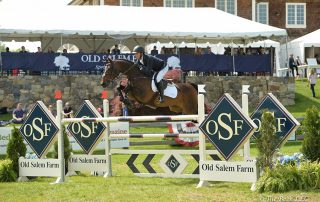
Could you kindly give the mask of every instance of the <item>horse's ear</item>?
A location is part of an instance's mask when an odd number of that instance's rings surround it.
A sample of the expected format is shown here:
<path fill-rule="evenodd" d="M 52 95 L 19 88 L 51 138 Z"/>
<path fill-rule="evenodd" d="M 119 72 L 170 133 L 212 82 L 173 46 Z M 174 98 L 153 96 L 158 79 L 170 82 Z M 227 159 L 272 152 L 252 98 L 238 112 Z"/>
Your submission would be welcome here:
<path fill-rule="evenodd" d="M 108 59 L 109 63 L 113 63 L 112 59 L 108 57 Z"/>

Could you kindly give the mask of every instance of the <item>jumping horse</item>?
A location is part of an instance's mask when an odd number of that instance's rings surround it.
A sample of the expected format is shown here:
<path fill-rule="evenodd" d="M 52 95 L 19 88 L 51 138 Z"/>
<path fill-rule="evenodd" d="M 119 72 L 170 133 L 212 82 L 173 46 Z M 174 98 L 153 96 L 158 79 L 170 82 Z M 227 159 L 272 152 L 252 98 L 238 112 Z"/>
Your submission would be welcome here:
<path fill-rule="evenodd" d="M 169 107 L 171 111 L 188 115 L 189 114 L 197 114 L 198 109 L 197 104 L 197 89 L 195 85 L 190 83 L 178 83 L 174 84 L 177 89 L 177 96 L 173 98 L 165 96 L 164 102 L 159 102 L 159 96 L 158 92 L 153 92 L 151 85 L 152 78 L 144 75 L 132 61 L 120 59 L 118 60 L 112 60 L 109 58 L 102 77 L 101 82 L 101 86 L 108 87 L 111 82 L 115 79 L 122 75 L 126 75 L 128 80 L 128 86 L 124 89 L 129 99 L 137 101 L 137 102 L 153 108 L 165 107 Z"/>

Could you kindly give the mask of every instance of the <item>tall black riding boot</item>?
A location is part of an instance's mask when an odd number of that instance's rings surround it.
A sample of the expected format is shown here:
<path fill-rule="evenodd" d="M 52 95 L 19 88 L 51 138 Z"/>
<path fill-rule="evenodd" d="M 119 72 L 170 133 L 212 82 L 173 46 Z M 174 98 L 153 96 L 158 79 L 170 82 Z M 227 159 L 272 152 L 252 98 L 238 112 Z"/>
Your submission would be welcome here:
<path fill-rule="evenodd" d="M 163 81 L 160 81 L 157 85 L 158 91 L 160 96 L 159 99 L 160 102 L 164 102 L 164 90 Z"/>

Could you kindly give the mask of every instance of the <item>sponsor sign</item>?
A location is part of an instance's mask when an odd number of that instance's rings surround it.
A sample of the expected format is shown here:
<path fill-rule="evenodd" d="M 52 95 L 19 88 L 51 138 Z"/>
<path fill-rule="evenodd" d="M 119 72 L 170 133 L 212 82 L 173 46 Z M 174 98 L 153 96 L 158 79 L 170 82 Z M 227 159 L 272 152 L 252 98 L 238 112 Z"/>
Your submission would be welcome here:
<path fill-rule="evenodd" d="M 129 132 L 129 123 L 127 122 L 120 122 L 116 123 L 110 123 L 110 133 L 113 134 L 128 134 Z M 115 139 L 112 139 L 110 140 L 111 148 L 128 148 L 129 146 L 129 139 L 127 138 L 119 138 Z M 69 140 L 72 148 L 72 150 L 80 150 L 82 149 L 75 139 L 74 140 L 73 136 L 69 136 Z M 106 133 L 104 133 L 103 137 L 96 147 L 96 149 L 105 149 L 105 140 Z"/>
<path fill-rule="evenodd" d="M 29 159 L 19 158 L 19 176 L 56 176 L 60 176 L 60 160 L 58 159 Z"/>
<path fill-rule="evenodd" d="M 200 161 L 200 180 L 207 181 L 205 180 L 214 181 L 219 181 L 242 182 L 256 182 L 258 178 L 257 173 L 256 161 L 248 162 L 237 162 L 215 161 Z"/>
<path fill-rule="evenodd" d="M 74 138 L 85 152 L 88 154 L 92 152 L 100 141 L 101 141 L 104 132 L 107 127 L 106 123 L 101 122 L 91 121 L 85 121 L 81 122 L 75 123 L 70 123 L 67 127 L 67 129 Z M 86 99 L 80 107 L 79 111 L 76 113 L 75 118 L 96 118 L 101 117 L 101 116 L 95 108 L 91 103 L 91 102 L 87 100 Z"/>
<path fill-rule="evenodd" d="M 281 140 L 280 145 L 284 144 L 289 138 L 292 133 L 300 126 L 300 124 L 288 111 L 277 99 L 272 93 L 268 93 L 260 103 L 256 109 L 251 116 L 251 117 L 253 121 L 258 127 L 258 129 L 254 132 L 253 136 L 256 138 L 260 136 L 262 134 L 260 133 L 261 121 L 262 115 L 264 110 L 267 110 L 272 113 L 275 118 L 276 134 Z"/>
<path fill-rule="evenodd" d="M 105 155 L 73 155 L 69 158 L 69 162 L 68 166 L 69 171 L 89 171 L 87 172 L 94 171 L 104 171 L 106 172 L 108 168 L 107 165 L 107 156 Z"/>
<path fill-rule="evenodd" d="M 9 142 L 11 136 L 11 132 L 13 128 L 14 127 L 0 127 L 0 154 L 2 155 L 6 154 L 7 148 L 7 146 Z M 30 153 L 32 152 L 32 150 L 26 141 L 24 139 L 25 146 L 26 144 L 27 152 Z"/>
<path fill-rule="evenodd" d="M 226 93 L 220 98 L 218 102 L 207 117 L 201 124 L 199 128 L 207 137 L 225 159 L 229 160 L 246 141 L 250 139 L 254 131 L 257 127 L 251 119 L 244 113 L 240 107 L 230 95 Z"/>
<path fill-rule="evenodd" d="M 28 115 L 25 121 L 19 130 L 21 134 L 32 149 L 39 158 L 41 158 L 46 155 L 51 146 L 57 138 L 56 134 L 57 134 L 59 130 L 56 123 L 55 124 L 55 119 L 52 114 L 48 111 L 47 107 L 41 101 L 37 101 L 31 111 Z"/>

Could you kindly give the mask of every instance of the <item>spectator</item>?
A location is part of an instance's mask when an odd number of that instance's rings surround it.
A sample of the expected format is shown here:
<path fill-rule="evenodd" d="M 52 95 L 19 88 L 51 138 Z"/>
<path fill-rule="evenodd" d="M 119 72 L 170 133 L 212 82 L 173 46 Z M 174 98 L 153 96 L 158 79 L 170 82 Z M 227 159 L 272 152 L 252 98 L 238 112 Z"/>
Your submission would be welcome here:
<path fill-rule="evenodd" d="M 66 101 L 65 106 L 63 110 L 64 119 L 65 118 L 72 118 L 73 116 L 73 111 L 72 107 L 71 107 L 69 102 L 67 102 Z"/>
<path fill-rule="evenodd" d="M 166 47 L 164 45 L 161 49 L 161 54 L 166 54 L 165 51 Z"/>
<path fill-rule="evenodd" d="M 115 46 L 113 50 L 112 49 L 112 54 L 120 54 L 120 49 L 118 48 L 118 44 L 115 44 Z"/>
<path fill-rule="evenodd" d="M 83 49 L 81 48 L 80 48 L 78 53 L 84 53 Z"/>
<path fill-rule="evenodd" d="M 53 51 L 51 46 L 49 47 L 48 48 L 48 53 L 54 53 L 54 51 Z"/>
<path fill-rule="evenodd" d="M 158 51 L 156 45 L 155 47 L 154 45 L 153 50 L 151 50 L 151 55 L 158 55 Z"/>
<path fill-rule="evenodd" d="M 239 46 L 238 51 L 238 55 L 241 55 L 239 56 L 244 55 L 245 55 L 244 49 Z"/>
<path fill-rule="evenodd" d="M 315 95 L 315 90 L 314 88 L 317 82 L 317 76 L 316 72 L 314 68 L 312 68 L 309 76 L 308 77 L 309 85 L 313 95 L 313 97 L 317 97 Z"/>
<path fill-rule="evenodd" d="M 246 50 L 246 55 L 251 55 L 252 53 L 252 49 L 250 45 Z"/>
<path fill-rule="evenodd" d="M 299 75 L 298 70 L 298 68 L 296 64 L 294 59 L 293 54 L 290 54 L 289 61 L 289 67 L 292 73 L 292 76 L 295 77 L 294 70 L 295 67 L 296 71 L 297 77 Z"/>
<path fill-rule="evenodd" d="M 20 52 L 21 53 L 27 53 L 27 52 L 24 46 L 22 46 Z"/>
<path fill-rule="evenodd" d="M 207 54 L 213 54 L 213 53 L 210 46 L 207 46 L 206 53 Z"/>
<path fill-rule="evenodd" d="M 107 49 L 107 54 L 111 54 L 111 50 L 109 49 Z"/>
<path fill-rule="evenodd" d="M 6 52 L 10 52 L 10 51 L 9 47 L 6 47 Z"/>
<path fill-rule="evenodd" d="M 262 46 L 260 46 L 257 51 L 257 54 L 260 55 L 264 54 L 264 48 L 263 50 Z"/>
<path fill-rule="evenodd" d="M 16 109 L 13 110 L 13 114 L 12 115 L 13 117 L 12 122 L 16 124 L 22 124 L 24 120 L 25 116 L 25 113 L 23 109 L 22 108 L 22 103 L 18 103 Z"/>
<path fill-rule="evenodd" d="M 225 49 L 224 54 L 225 55 L 231 55 L 231 47 L 230 46 L 228 47 L 223 48 Z"/>
<path fill-rule="evenodd" d="M 41 47 L 37 47 L 37 53 L 42 53 L 42 51 Z"/>
<path fill-rule="evenodd" d="M 53 106 L 51 105 L 48 106 L 48 110 L 54 117 L 55 115 L 55 111 L 54 113 Z"/>
<path fill-rule="evenodd" d="M 99 114 L 103 117 L 104 117 L 103 111 L 102 108 L 98 107 L 97 110 Z"/>
<path fill-rule="evenodd" d="M 295 62 L 297 66 L 303 65 L 303 64 L 300 59 L 299 56 L 296 56 L 296 58 Z"/>
<path fill-rule="evenodd" d="M 67 49 L 63 49 L 63 54 L 67 54 L 68 53 Z"/>

